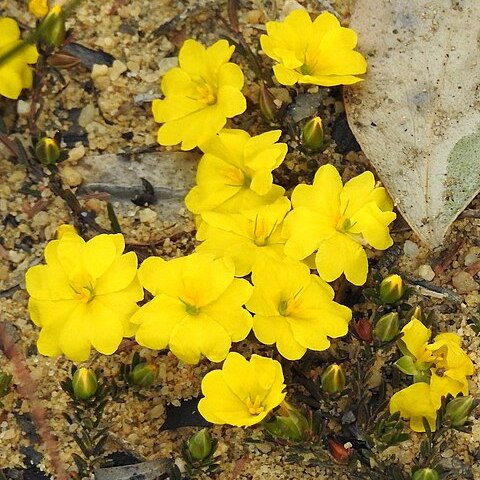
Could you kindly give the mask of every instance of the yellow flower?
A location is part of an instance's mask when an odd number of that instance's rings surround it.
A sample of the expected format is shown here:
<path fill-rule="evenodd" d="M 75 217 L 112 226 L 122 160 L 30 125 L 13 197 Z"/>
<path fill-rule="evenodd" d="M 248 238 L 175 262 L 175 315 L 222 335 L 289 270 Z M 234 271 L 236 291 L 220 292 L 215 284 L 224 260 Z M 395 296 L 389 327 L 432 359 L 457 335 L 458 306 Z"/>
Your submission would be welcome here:
<path fill-rule="evenodd" d="M 390 398 L 390 413 L 400 412 L 402 418 L 410 419 L 410 426 L 413 431 L 418 432 L 425 432 L 422 417 L 426 418 L 432 431 L 436 431 L 436 421 L 437 411 L 441 404 L 440 397 L 433 395 L 429 384 L 424 382 L 419 382 L 397 392 Z"/>
<path fill-rule="evenodd" d="M 198 407 L 200 413 L 207 421 L 217 424 L 227 424 L 235 426 L 250 426 L 263 420 L 267 415 L 271 411 L 283 401 L 286 394 L 282 391 L 285 389 L 283 373 L 280 362 L 253 354 L 249 362 L 238 353 L 232 352 L 227 356 L 222 369 L 209 372 L 202 380 L 202 392 L 205 397 L 200 400 Z"/>
<path fill-rule="evenodd" d="M 29 10 L 35 17 L 40 18 L 44 17 L 48 12 L 48 1 L 46 0 L 29 0 L 28 7 Z"/>
<path fill-rule="evenodd" d="M 453 333 L 443 333 L 436 336 L 433 344 L 428 344 L 432 332 L 416 318 L 412 319 L 402 330 L 403 336 L 399 342 L 400 348 L 405 355 L 395 363 L 402 371 L 422 380 L 395 394 L 390 401 L 390 412 L 400 411 L 403 418 L 410 418 L 411 430 L 418 431 L 425 431 L 421 419 L 425 415 L 434 431 L 436 412 L 441 404 L 441 398 L 450 394 L 454 397 L 461 393 L 465 396 L 468 395 L 468 382 L 466 377 L 474 373 L 473 363 L 461 348 L 459 336 Z"/>
<path fill-rule="evenodd" d="M 211 46 L 206 48 L 194 40 L 190 39 L 185 41 L 179 53 L 179 66 L 168 71 L 162 79 L 161 88 L 165 98 L 153 101 L 152 110 L 156 122 L 163 123 L 158 132 L 158 142 L 162 145 L 174 145 L 182 142 L 181 150 L 190 150 L 211 138 L 225 126 L 226 120 L 244 112 L 246 108 L 245 98 L 241 92 L 244 81 L 242 71 L 236 64 L 228 62 L 234 50 L 234 46 L 230 46 L 226 40 L 220 40 Z"/>
<path fill-rule="evenodd" d="M 235 265 L 235 275 L 240 277 L 247 275 L 258 260 L 264 258 L 269 258 L 279 261 L 285 256 L 283 251 L 285 240 L 281 235 L 283 219 L 290 209 L 290 201 L 285 197 L 281 197 L 273 204 L 235 214 L 228 214 L 213 212 L 205 212 L 202 216 L 203 222 L 199 228 L 196 239 L 203 241 L 195 251 L 202 253 L 209 253 L 219 257 L 227 256 L 231 258 Z"/>
<path fill-rule="evenodd" d="M 362 81 L 356 75 L 365 73 L 367 68 L 366 59 L 358 52 L 354 51 L 357 41 L 357 35 L 353 30 L 342 27 L 336 17 L 330 13 L 322 13 L 312 22 L 308 13 L 303 10 L 295 10 L 287 16 L 283 22 L 266 22 L 267 35 L 262 35 L 260 39 L 262 49 L 266 55 L 279 63 L 273 67 L 275 76 L 279 83 L 286 85 L 292 85 L 296 83 L 328 86 L 353 84 Z"/>
<path fill-rule="evenodd" d="M 273 180 L 271 172 L 281 164 L 287 152 L 287 144 L 277 142 L 282 131 L 274 130 L 252 137 L 245 131 L 236 129 L 224 129 L 203 146 L 204 155 L 199 163 L 197 173 L 197 185 L 187 194 L 185 201 L 187 208 L 192 212 L 198 214 L 205 211 L 214 210 L 224 212 L 236 212 L 272 202 L 277 198 L 283 195 L 284 190 L 281 186 L 273 185 Z"/>
<path fill-rule="evenodd" d="M 254 288 L 252 296 L 245 306 L 254 313 L 253 330 L 259 341 L 269 345 L 275 343 L 280 354 L 290 360 L 296 360 L 302 357 L 308 349 L 319 351 L 326 350 L 330 345 L 329 337 L 335 338 L 346 335 L 352 314 L 350 309 L 333 301 L 334 293 L 333 289 L 316 275 L 311 275 L 308 267 L 302 263 L 287 259 L 282 262 L 266 261 L 255 265 L 252 274 Z"/>
<path fill-rule="evenodd" d="M 137 277 L 137 259 L 135 253 L 131 252 L 124 254 L 124 240 L 122 234 L 108 235 L 99 235 L 86 242 L 72 230 L 63 227 L 59 238 L 48 243 L 45 249 L 46 265 L 38 265 L 30 268 L 26 274 L 26 288 L 30 295 L 29 310 L 33 322 L 42 328 L 37 343 L 40 354 L 50 356 L 56 356 L 62 353 L 74 361 L 84 361 L 89 357 L 91 345 L 100 353 L 109 355 L 115 351 L 124 336 L 132 336 L 135 332 L 134 326 L 129 322 L 130 316 L 139 308 L 135 303 L 143 298 L 143 291 Z"/>
<path fill-rule="evenodd" d="M 292 196 L 293 209 L 287 216 L 284 222 L 284 234 L 287 238 L 285 253 L 295 259 L 303 260 L 316 251 L 315 262 L 319 274 L 326 282 L 331 282 L 344 273 L 348 281 L 356 285 L 361 285 L 365 283 L 368 271 L 368 260 L 362 245 L 369 245 L 379 250 L 383 250 L 391 246 L 393 242 L 389 234 L 388 225 L 397 217 L 392 211 L 393 204 L 385 189 L 376 185 L 372 172 L 365 172 L 347 182 L 344 186 L 336 168 L 331 165 L 324 165 L 318 169 L 312 186 L 301 184 L 294 189 Z"/>
<path fill-rule="evenodd" d="M 38 58 L 38 53 L 35 45 L 27 45 L 23 48 L 4 61 L 0 63 L 0 94 L 11 99 L 17 99 L 24 88 L 31 88 L 33 79 L 32 71 L 28 64 L 34 64 Z M 20 30 L 17 23 L 14 19 L 8 17 L 0 19 L 0 58 L 15 48 L 21 43 L 20 36 Z"/>
<path fill-rule="evenodd" d="M 155 297 L 136 312 L 131 319 L 132 323 L 140 324 L 135 338 L 140 345 L 153 349 L 163 349 L 167 347 L 183 362 L 193 364 L 197 363 L 202 355 L 215 362 L 225 360 L 232 342 L 243 340 L 251 330 L 252 322 L 251 315 L 242 307 L 251 295 L 252 286 L 245 280 L 234 278 L 234 264 L 228 259 L 216 259 L 209 255 L 193 254 L 188 256 L 166 261 L 158 257 L 149 257 L 140 265 L 139 276 L 142 285 Z"/>

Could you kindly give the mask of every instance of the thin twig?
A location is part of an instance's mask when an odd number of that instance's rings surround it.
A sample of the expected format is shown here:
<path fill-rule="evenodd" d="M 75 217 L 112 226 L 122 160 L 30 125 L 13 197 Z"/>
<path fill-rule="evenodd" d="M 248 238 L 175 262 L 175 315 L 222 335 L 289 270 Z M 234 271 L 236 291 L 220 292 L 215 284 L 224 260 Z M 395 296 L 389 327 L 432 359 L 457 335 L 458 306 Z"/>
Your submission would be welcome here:
<path fill-rule="evenodd" d="M 56 479 L 61 480 L 68 480 L 69 476 L 60 458 L 57 441 L 53 436 L 50 428 L 48 424 L 45 410 L 36 397 L 37 385 L 35 381 L 32 377 L 23 357 L 21 351 L 7 331 L 5 322 L 0 322 L 0 347 L 13 365 L 16 376 L 20 382 L 18 389 L 21 395 L 29 401 L 33 420 L 37 426 L 47 452 L 50 458 Z"/>

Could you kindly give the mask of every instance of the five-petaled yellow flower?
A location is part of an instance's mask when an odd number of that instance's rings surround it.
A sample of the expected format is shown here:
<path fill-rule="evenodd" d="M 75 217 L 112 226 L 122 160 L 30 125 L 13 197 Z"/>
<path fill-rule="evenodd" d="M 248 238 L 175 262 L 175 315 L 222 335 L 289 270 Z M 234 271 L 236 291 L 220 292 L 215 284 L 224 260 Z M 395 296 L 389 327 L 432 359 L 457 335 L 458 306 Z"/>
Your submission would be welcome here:
<path fill-rule="evenodd" d="M 197 233 L 197 239 L 202 241 L 195 251 L 212 254 L 218 257 L 226 256 L 232 259 L 235 265 L 235 275 L 241 277 L 249 274 L 257 261 L 268 257 L 278 262 L 285 257 L 284 250 L 285 239 L 282 235 L 282 223 L 285 216 L 290 209 L 290 201 L 285 197 L 280 197 L 275 203 L 250 210 L 246 210 L 241 213 L 234 214 L 211 212 L 205 212 L 202 216 L 203 222 L 200 226 Z"/>
<path fill-rule="evenodd" d="M 0 94 L 11 99 L 17 99 L 24 88 L 31 88 L 33 80 L 33 75 L 29 64 L 34 64 L 38 58 L 38 53 L 35 45 L 27 45 L 4 61 L 0 62 Z M 0 58 L 9 52 L 20 44 L 20 30 L 17 23 L 14 19 L 8 17 L 0 19 Z"/>
<path fill-rule="evenodd" d="M 296 83 L 328 86 L 353 84 L 363 80 L 355 75 L 364 74 L 367 68 L 366 60 L 360 53 L 354 50 L 357 43 L 357 35 L 353 30 L 342 27 L 336 17 L 332 14 L 327 12 L 321 14 L 312 22 L 308 13 L 301 9 L 292 11 L 283 22 L 266 22 L 267 35 L 262 35 L 260 39 L 262 48 L 265 54 L 279 63 L 273 67 L 275 76 L 279 83 L 286 85 L 292 85 Z"/>
<path fill-rule="evenodd" d="M 244 81 L 243 73 L 237 65 L 228 61 L 235 50 L 226 40 L 220 40 L 211 46 L 206 48 L 193 39 L 187 39 L 179 51 L 179 66 L 168 71 L 162 79 L 161 88 L 165 98 L 153 101 L 152 108 L 155 121 L 163 123 L 158 132 L 158 142 L 162 145 L 174 145 L 182 142 L 181 150 L 190 150 L 206 142 L 225 126 L 226 120 L 244 112 L 246 108 L 246 101 L 241 91 Z"/>
<path fill-rule="evenodd" d="M 330 345 L 329 337 L 340 337 L 346 335 L 352 314 L 350 309 L 333 301 L 334 291 L 330 286 L 316 275 L 311 275 L 308 267 L 303 263 L 287 259 L 283 261 L 271 261 L 257 262 L 252 273 L 254 288 L 252 296 L 245 306 L 254 313 L 253 330 L 259 341 L 269 345 L 275 343 L 280 354 L 290 360 L 296 360 L 302 357 L 308 349 L 319 351 L 328 349 Z"/>
<path fill-rule="evenodd" d="M 134 314 L 130 321 L 139 325 L 135 340 L 141 345 L 153 349 L 163 349 L 167 347 L 183 362 L 193 364 L 198 363 L 202 355 L 214 362 L 219 362 L 225 359 L 231 347 L 231 343 L 243 340 L 251 330 L 252 322 L 251 315 L 242 307 L 251 295 L 252 287 L 246 280 L 234 278 L 234 265 L 230 259 L 216 259 L 210 255 L 194 254 L 166 261 L 158 257 L 149 257 L 140 265 L 139 278 L 142 284 L 155 297 Z"/>
<path fill-rule="evenodd" d="M 282 131 L 274 130 L 252 137 L 245 131 L 237 129 L 224 129 L 202 147 L 204 154 L 199 163 L 196 176 L 197 184 L 187 195 L 185 199 L 186 206 L 191 212 L 199 214 L 205 211 L 235 212 L 270 203 L 284 194 L 283 187 L 273 184 L 272 171 L 282 163 L 287 152 L 287 144 L 277 142 Z"/>
<path fill-rule="evenodd" d="M 384 250 L 391 246 L 393 242 L 389 234 L 388 225 L 396 218 L 396 214 L 392 212 L 393 204 L 385 188 L 376 186 L 372 172 L 365 172 L 349 181 L 343 187 L 341 178 L 336 168 L 331 165 L 324 165 L 318 169 L 312 186 L 301 184 L 294 189 L 292 196 L 292 210 L 287 216 L 284 222 L 284 234 L 287 238 L 285 253 L 295 259 L 303 260 L 316 251 L 315 262 L 319 274 L 325 281 L 330 282 L 338 278 L 343 272 L 348 281 L 356 285 L 361 285 L 365 283 L 368 271 L 368 260 L 362 245 L 369 245 L 378 250 Z"/>
<path fill-rule="evenodd" d="M 62 354 L 75 361 L 84 361 L 89 357 L 91 346 L 101 353 L 109 355 L 115 352 L 124 336 L 134 336 L 135 326 L 129 321 L 132 314 L 138 309 L 137 302 L 143 299 L 143 290 L 137 278 L 137 258 L 134 252 L 123 254 L 125 245 L 122 234 L 108 235 L 99 235 L 86 242 L 71 228 L 64 226 L 59 229 L 59 238 L 48 243 L 44 251 L 46 265 L 33 266 L 26 272 L 26 287 L 30 296 L 28 308 L 33 322 L 42 328 L 37 343 L 40 354 L 50 356 L 56 356 Z"/>
<path fill-rule="evenodd" d="M 425 431 L 422 421 L 422 417 L 426 417 L 432 430 L 435 430 L 436 413 L 441 404 L 441 398 L 451 394 L 454 398 L 459 394 L 468 395 L 468 383 L 467 376 L 474 373 L 473 363 L 461 348 L 459 336 L 453 333 L 443 333 L 436 336 L 432 344 L 428 344 L 432 331 L 414 317 L 402 330 L 403 335 L 399 341 L 400 347 L 405 356 L 397 361 L 396 365 L 404 372 L 422 380 L 394 394 L 390 400 L 390 413 L 400 411 L 402 417 L 409 418 L 412 430 L 420 432 Z"/>
<path fill-rule="evenodd" d="M 204 397 L 200 401 L 198 407 L 200 413 L 207 421 L 217 424 L 227 424 L 235 426 L 250 426 L 262 421 L 266 416 L 285 399 L 285 387 L 283 373 L 280 362 L 253 354 L 249 362 L 238 353 L 232 352 L 227 356 L 222 369 L 209 372 L 204 378 L 201 386 Z"/>

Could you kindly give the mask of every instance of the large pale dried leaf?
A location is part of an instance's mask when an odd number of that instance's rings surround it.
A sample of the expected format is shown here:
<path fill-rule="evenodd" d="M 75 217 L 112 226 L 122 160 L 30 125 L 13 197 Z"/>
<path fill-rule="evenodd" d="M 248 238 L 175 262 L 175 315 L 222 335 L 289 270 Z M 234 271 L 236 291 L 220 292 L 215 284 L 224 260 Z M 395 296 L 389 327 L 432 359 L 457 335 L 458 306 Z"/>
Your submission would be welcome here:
<path fill-rule="evenodd" d="M 432 248 L 441 244 L 449 226 L 480 190 L 480 0 L 359 0 L 350 25 L 358 33 L 360 50 L 368 60 L 369 70 L 363 83 L 348 90 L 346 94 L 346 107 L 351 128 L 402 213 L 418 236 Z"/>

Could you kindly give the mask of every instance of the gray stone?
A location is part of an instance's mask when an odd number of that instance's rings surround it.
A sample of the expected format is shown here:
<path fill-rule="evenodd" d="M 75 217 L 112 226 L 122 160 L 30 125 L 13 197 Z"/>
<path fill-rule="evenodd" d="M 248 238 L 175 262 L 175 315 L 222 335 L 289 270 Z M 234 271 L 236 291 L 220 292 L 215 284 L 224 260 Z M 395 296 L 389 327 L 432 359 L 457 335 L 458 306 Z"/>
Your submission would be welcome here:
<path fill-rule="evenodd" d="M 116 201 L 131 204 L 131 199 L 143 192 L 142 177 L 153 186 L 156 200 L 150 207 L 158 212 L 161 219 L 166 220 L 176 219 L 184 208 L 184 198 L 186 194 L 195 184 L 195 178 L 199 155 L 191 152 L 156 152 L 154 153 L 130 154 L 108 154 L 86 157 L 81 160 L 76 167 L 83 178 L 83 182 L 78 191 L 79 196 L 101 192 L 110 194 L 110 201 Z"/>

